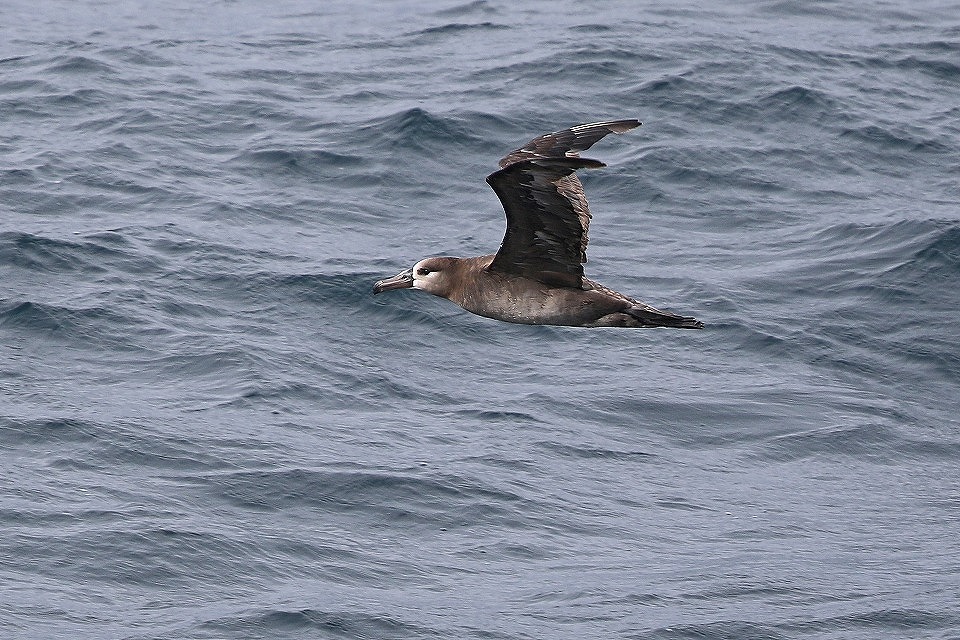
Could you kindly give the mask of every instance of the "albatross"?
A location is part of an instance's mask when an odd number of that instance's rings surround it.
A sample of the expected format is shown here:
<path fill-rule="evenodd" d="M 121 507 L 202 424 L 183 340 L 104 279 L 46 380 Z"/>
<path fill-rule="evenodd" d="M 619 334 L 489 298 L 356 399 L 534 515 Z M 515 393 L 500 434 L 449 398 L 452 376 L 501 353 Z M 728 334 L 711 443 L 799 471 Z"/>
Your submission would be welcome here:
<path fill-rule="evenodd" d="M 374 294 L 412 287 L 449 300 L 474 314 L 512 323 L 585 327 L 664 327 L 702 329 L 705 325 L 695 318 L 660 310 L 586 278 L 583 271 L 591 216 L 581 183 L 575 172 L 579 169 L 605 167 L 605 163 L 578 155 L 610 133 L 622 134 L 642 124 L 632 119 L 583 124 L 537 137 L 499 160 L 499 169 L 486 178 L 503 205 L 508 225 L 500 247 L 496 254 L 464 258 L 446 256 L 425 258 L 395 276 L 378 281 L 373 288 Z"/>

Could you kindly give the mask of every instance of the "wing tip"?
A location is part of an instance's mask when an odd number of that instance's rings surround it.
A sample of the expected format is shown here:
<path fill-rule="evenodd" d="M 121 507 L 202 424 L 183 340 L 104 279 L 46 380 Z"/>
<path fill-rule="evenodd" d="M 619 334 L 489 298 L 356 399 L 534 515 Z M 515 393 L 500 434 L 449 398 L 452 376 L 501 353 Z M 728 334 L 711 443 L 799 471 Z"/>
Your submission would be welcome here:
<path fill-rule="evenodd" d="M 570 130 L 576 132 L 581 130 L 604 127 L 615 133 L 620 134 L 624 133 L 642 125 L 641 121 L 637 119 L 622 119 L 624 120 L 607 121 L 603 121 L 573 126 Z"/>
<path fill-rule="evenodd" d="M 626 120 L 622 120 L 613 122 L 608 125 L 614 133 L 621 134 L 631 130 L 642 125 L 642 122 L 637 119 L 630 119 Z"/>

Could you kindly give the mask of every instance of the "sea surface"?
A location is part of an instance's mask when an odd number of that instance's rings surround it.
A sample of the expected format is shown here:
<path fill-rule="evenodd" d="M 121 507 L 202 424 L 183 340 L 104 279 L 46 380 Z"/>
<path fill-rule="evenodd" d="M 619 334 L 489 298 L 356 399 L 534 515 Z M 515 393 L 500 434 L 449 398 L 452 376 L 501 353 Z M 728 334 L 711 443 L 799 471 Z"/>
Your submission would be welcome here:
<path fill-rule="evenodd" d="M 282 1 L 4 0 L 0 6 L 0 637 L 7 639 L 367 638 L 372 639 L 960 639 L 960 3 L 951 1 L 757 0 L 738 2 L 554 0 Z M 502 324 L 415 290 L 372 296 L 371 285 L 429 255 L 476 255 L 496 251 L 505 228 L 501 206 L 484 181 L 500 157 L 539 134 L 591 121 L 636 117 L 644 126 L 603 140 L 586 154 L 609 167 L 581 173 L 593 214 L 587 276 L 646 302 L 704 320 L 704 331 L 557 328 Z"/>

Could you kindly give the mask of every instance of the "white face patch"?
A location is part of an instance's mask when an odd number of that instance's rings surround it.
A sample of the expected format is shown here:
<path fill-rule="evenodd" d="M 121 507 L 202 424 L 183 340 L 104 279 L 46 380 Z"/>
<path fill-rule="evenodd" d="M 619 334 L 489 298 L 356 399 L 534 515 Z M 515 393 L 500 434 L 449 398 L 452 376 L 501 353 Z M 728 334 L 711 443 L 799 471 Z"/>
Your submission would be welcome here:
<path fill-rule="evenodd" d="M 440 295 L 442 276 L 442 272 L 438 267 L 436 261 L 428 258 L 415 264 L 413 268 L 413 287 L 434 294 Z"/>
<path fill-rule="evenodd" d="M 415 289 L 419 289 L 440 297 L 446 297 L 457 284 L 459 258 L 447 256 L 436 256 L 422 259 L 413 266 L 410 271 L 413 280 L 412 285 Z"/>

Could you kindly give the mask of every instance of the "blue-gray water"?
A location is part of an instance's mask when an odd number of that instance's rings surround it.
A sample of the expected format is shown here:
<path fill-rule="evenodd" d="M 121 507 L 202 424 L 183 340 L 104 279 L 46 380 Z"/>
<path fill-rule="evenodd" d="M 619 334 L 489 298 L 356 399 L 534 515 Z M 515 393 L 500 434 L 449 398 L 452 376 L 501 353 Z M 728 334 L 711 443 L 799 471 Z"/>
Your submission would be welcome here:
<path fill-rule="evenodd" d="M 960 638 L 960 204 L 960 9 L 955 1 L 545 2 L 252 2 L 4 0 L 0 12 L 0 631 L 3 638 L 488 638 L 787 639 Z M 541 133 L 583 122 L 633 116 L 645 125 L 598 143 L 587 155 L 610 165 L 582 176 L 594 215 L 587 275 L 609 286 L 708 323 L 706 331 L 565 329 L 501 324 L 413 290 L 372 297 L 371 284 L 427 255 L 476 255 L 496 250 L 503 231 L 502 210 L 483 179 L 503 154 Z"/>

